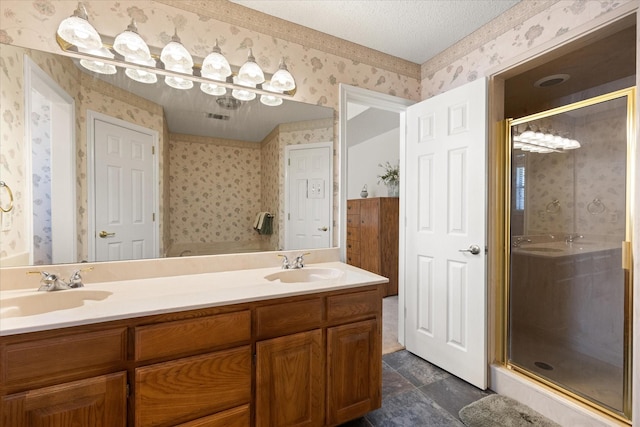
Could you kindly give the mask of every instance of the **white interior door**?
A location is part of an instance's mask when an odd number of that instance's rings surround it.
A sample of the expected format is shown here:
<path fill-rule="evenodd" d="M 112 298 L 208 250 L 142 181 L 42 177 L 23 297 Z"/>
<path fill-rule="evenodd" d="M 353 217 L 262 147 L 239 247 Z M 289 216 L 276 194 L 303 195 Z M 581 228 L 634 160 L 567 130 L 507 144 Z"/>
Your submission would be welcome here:
<path fill-rule="evenodd" d="M 137 130 L 95 118 L 93 122 L 95 165 L 94 169 L 95 203 L 95 226 L 93 231 L 95 236 L 95 261 L 111 261 L 150 258 L 158 256 L 154 207 L 155 203 L 154 166 L 153 152 L 155 143 L 153 134 Z"/>
<path fill-rule="evenodd" d="M 486 110 L 486 80 L 481 79 L 409 107 L 407 111 L 406 188 L 405 286 L 406 292 L 406 318 L 405 345 L 408 350 L 478 387 L 484 389 L 487 383 L 485 238 L 486 162 L 487 117 Z"/>
<path fill-rule="evenodd" d="M 288 200 L 286 227 L 286 250 L 301 249 L 324 248 L 330 247 L 332 230 L 331 223 L 332 197 L 332 148 L 331 143 L 325 144 L 310 144 L 288 147 L 287 176 L 287 188 Z"/>

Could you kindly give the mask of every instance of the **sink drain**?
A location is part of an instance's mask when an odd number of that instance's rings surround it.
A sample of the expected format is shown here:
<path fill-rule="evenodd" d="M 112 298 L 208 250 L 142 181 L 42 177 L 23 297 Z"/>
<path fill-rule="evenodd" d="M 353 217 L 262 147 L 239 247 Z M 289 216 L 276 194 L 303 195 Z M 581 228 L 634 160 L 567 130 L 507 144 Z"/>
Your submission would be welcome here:
<path fill-rule="evenodd" d="M 554 368 L 553 366 L 544 362 L 539 361 L 535 361 L 537 362 L 534 362 L 534 365 L 544 370 L 553 370 Z"/>

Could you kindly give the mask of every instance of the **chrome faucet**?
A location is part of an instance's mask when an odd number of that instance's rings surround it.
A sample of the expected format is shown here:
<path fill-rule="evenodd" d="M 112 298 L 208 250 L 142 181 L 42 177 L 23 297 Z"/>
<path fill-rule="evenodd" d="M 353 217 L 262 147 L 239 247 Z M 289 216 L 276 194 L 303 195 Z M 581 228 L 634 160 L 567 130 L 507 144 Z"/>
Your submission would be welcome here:
<path fill-rule="evenodd" d="M 77 270 L 73 272 L 68 282 L 61 279 L 58 275 L 44 271 L 39 272 L 35 271 L 28 272 L 27 274 L 41 274 L 42 278 L 41 279 L 40 286 L 36 291 L 43 291 L 47 292 L 72 289 L 84 287 L 80 273 L 82 271 L 88 271 L 93 268 L 86 268 L 88 269 Z"/>
<path fill-rule="evenodd" d="M 293 264 L 290 263 L 288 257 L 283 254 L 279 254 L 277 255 L 283 258 L 282 265 L 282 269 L 300 269 L 304 267 L 304 257 L 305 255 L 309 255 L 311 253 L 305 253 L 299 255 L 294 259 Z"/>
<path fill-rule="evenodd" d="M 576 233 L 574 234 L 568 234 L 565 238 L 565 242 L 567 243 L 571 243 L 575 241 L 573 240 L 584 238 L 584 236 Z"/>
<path fill-rule="evenodd" d="M 523 236 L 519 236 L 515 238 L 515 241 L 511 244 L 515 247 L 519 247 L 522 243 L 531 243 L 532 241 L 531 239 L 527 238 L 525 239 Z"/>

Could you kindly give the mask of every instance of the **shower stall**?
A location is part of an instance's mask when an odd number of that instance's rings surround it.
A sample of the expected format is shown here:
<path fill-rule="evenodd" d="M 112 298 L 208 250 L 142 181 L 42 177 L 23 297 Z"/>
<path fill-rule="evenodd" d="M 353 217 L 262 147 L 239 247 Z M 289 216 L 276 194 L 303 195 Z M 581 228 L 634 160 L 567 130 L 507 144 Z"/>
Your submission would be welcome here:
<path fill-rule="evenodd" d="M 631 88 L 507 122 L 509 168 L 506 255 L 508 262 L 505 293 L 506 337 L 504 361 L 509 368 L 528 376 L 620 420 L 631 420 L 631 245 L 630 196 L 632 160 L 635 130 L 633 125 L 635 89 Z"/>

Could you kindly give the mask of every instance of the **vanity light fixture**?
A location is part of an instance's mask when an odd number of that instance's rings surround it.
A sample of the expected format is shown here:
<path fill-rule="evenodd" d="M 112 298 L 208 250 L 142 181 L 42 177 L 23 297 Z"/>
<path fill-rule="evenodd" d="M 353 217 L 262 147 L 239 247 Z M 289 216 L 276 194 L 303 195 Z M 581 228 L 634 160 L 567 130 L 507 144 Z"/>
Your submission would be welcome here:
<path fill-rule="evenodd" d="M 152 84 L 157 82 L 157 78 L 156 74 L 151 72 L 140 69 L 126 68 L 125 73 L 128 77 L 135 81 L 147 84 Z M 132 59 L 126 62 L 129 62 L 140 65 L 145 65 L 151 67 L 155 67 L 156 63 L 153 58 L 149 58 L 149 59 L 145 61 L 141 60 L 136 60 Z"/>
<path fill-rule="evenodd" d="M 255 61 L 255 57 L 253 56 L 252 49 L 249 49 L 248 57 L 247 61 L 243 64 L 238 73 L 238 79 L 242 81 L 250 83 L 255 85 L 263 83 L 265 79 L 263 71 Z"/>
<path fill-rule="evenodd" d="M 56 33 L 64 40 L 80 48 L 91 50 L 98 50 L 102 48 L 102 41 L 100 36 L 94 27 L 89 23 L 86 9 L 80 1 L 72 16 L 65 19 L 61 22 Z"/>
<path fill-rule="evenodd" d="M 277 106 L 282 105 L 283 101 L 281 97 L 273 95 L 268 95 L 262 94 L 260 97 L 260 102 L 265 105 L 270 106 Z M 273 87 L 273 85 L 265 82 L 262 86 L 263 89 L 269 91 L 277 91 Z"/>
<path fill-rule="evenodd" d="M 286 67 L 284 56 L 280 62 L 278 71 L 273 75 L 270 82 L 270 86 L 275 90 L 280 91 L 287 91 L 295 89 L 295 81 L 293 77 Z"/>
<path fill-rule="evenodd" d="M 207 94 L 237 101 L 231 108 L 237 108 L 244 101 L 254 100 L 259 93 L 261 102 L 266 105 L 275 106 L 282 104 L 284 98 L 291 98 L 295 92 L 296 86 L 294 78 L 288 70 L 284 58 L 280 61 L 278 70 L 272 75 L 266 75 L 269 82 L 265 84 L 265 74 L 256 61 L 251 48 L 249 50 L 247 60 L 241 67 L 230 65 L 227 59 L 223 56 L 217 40 L 211 52 L 199 64 L 194 64 L 194 59 L 181 42 L 176 29 L 169 43 L 161 49 L 148 46 L 138 33 L 136 22 L 132 19 L 126 30 L 119 34 L 114 39 L 109 36 L 102 36 L 89 24 L 85 7 L 80 3 L 72 16 L 62 21 L 55 39 L 66 55 L 79 60 L 82 66 L 97 73 L 112 74 L 123 68 L 127 76 L 133 80 L 148 84 L 157 82 L 160 74 L 167 85 L 179 89 L 190 89 L 198 82 L 201 90 Z M 227 96 L 227 89 L 231 89 L 231 96 Z M 103 44 L 101 39 L 106 37 L 107 43 Z"/>
<path fill-rule="evenodd" d="M 107 75 L 114 74 L 118 71 L 114 65 L 106 63 L 97 59 L 81 59 L 80 64 L 85 68 L 89 70 L 98 73 Z M 114 54 L 105 48 L 101 47 L 103 48 L 92 50 L 81 48 L 77 48 L 82 52 L 91 55 L 110 59 L 114 59 Z"/>
<path fill-rule="evenodd" d="M 113 49 L 124 57 L 126 61 L 130 62 L 139 61 L 148 61 L 151 57 L 149 48 L 142 38 L 138 33 L 137 27 L 134 18 L 125 30 L 115 38 L 113 45 Z"/>
<path fill-rule="evenodd" d="M 211 53 L 206 56 L 202 64 L 201 72 L 201 76 L 217 80 L 225 81 L 227 77 L 231 75 L 232 73 L 229 63 L 226 58 L 222 55 L 221 50 L 218 44 L 218 40 L 216 40 L 216 44 L 213 48 Z"/>
<path fill-rule="evenodd" d="M 245 81 L 241 80 L 238 76 L 234 76 L 233 80 L 236 85 L 247 87 L 247 90 L 240 87 L 232 90 L 232 96 L 237 99 L 241 101 L 250 101 L 256 98 L 256 93 L 248 89 L 251 88 L 255 88 L 256 85 L 250 82 Z"/>

